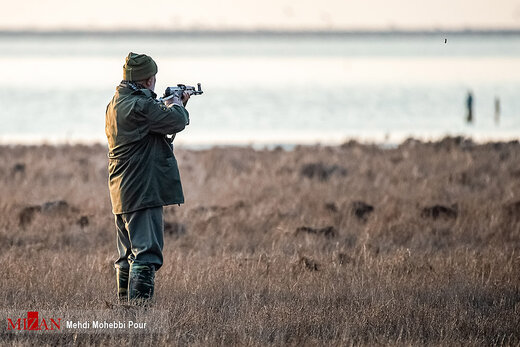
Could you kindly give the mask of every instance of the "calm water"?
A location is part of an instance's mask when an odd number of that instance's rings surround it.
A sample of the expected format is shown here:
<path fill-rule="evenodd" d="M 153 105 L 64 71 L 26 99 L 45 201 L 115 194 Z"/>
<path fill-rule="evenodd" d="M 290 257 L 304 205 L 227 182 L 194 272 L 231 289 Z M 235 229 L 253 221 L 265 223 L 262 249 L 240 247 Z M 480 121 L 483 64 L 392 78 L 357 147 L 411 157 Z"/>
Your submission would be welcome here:
<path fill-rule="evenodd" d="M 176 138 L 177 144 L 190 145 L 224 144 L 337 143 L 349 138 L 390 142 L 397 142 L 409 136 L 427 138 L 463 134 L 482 140 L 517 138 L 520 130 L 520 36 L 464 35 L 443 36 L 437 35 L 411 36 L 307 36 L 175 37 L 148 38 L 140 36 L 0 36 L 0 64 L 3 68 L 0 78 L 0 142 L 105 141 L 104 128 L 105 108 L 121 78 L 124 59 L 129 51 L 149 53 L 158 63 L 159 71 L 156 91 L 160 95 L 167 85 L 201 83 L 206 94 L 192 97 L 188 105 L 191 116 L 191 125 Z M 475 124 L 467 125 L 464 121 L 466 92 L 471 89 L 474 96 Z M 499 124 L 494 121 L 494 98 L 499 96 L 501 109 Z"/>

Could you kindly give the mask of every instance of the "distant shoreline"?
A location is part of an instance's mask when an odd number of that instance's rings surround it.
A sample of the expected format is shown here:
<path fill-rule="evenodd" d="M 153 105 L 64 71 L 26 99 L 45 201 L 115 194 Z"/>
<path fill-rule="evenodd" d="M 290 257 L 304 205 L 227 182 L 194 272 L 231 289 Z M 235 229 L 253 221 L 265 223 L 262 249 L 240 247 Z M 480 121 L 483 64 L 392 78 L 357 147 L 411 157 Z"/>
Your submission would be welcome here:
<path fill-rule="evenodd" d="M 168 36 L 174 35 L 190 37 L 272 37 L 280 36 L 297 37 L 354 37 L 387 36 L 430 36 L 439 35 L 462 36 L 502 35 L 513 36 L 520 35 L 520 28 L 516 29 L 443 29 L 420 30 L 406 30 L 400 29 L 378 30 L 360 30 L 356 29 L 350 30 L 152 30 L 148 31 L 138 30 L 65 30 L 36 30 L 32 29 L 22 30 L 0 30 L 0 37 L 25 37 L 29 36 L 52 37 L 67 37 L 74 36 L 97 37 L 117 37 L 138 36 L 145 37 Z"/>
<path fill-rule="evenodd" d="M 178 143 L 174 144 L 174 148 L 191 151 L 208 150 L 218 148 L 222 149 L 227 148 L 231 149 L 246 148 L 250 148 L 256 150 L 281 150 L 291 151 L 297 148 L 332 147 L 350 147 L 354 145 L 371 147 L 374 146 L 383 149 L 393 149 L 412 144 L 437 145 L 454 144 L 465 147 L 496 145 L 517 145 L 520 140 L 516 138 L 480 140 L 469 136 L 459 135 L 448 136 L 450 135 L 438 138 L 419 138 L 411 136 L 401 141 L 393 142 L 389 141 L 385 142 L 365 140 L 357 138 L 346 138 L 340 142 L 304 142 L 300 143 L 294 142 L 280 142 L 264 143 L 260 142 L 242 143 L 232 143 L 228 142 L 212 143 Z M 77 146 L 96 147 L 107 147 L 106 142 L 98 141 L 59 141 L 55 142 L 51 141 L 35 142 L 14 142 L 0 141 L 0 148 L 21 147 L 39 148 L 40 147 L 73 147 Z"/>

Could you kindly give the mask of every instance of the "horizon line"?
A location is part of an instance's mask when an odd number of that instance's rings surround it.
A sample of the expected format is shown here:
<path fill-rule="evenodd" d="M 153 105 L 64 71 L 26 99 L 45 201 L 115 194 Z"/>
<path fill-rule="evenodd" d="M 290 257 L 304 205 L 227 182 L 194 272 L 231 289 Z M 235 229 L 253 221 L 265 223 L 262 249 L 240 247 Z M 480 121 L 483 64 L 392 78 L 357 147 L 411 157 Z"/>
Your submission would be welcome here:
<path fill-rule="evenodd" d="M 0 29 L 0 36 L 101 36 L 105 35 L 116 36 L 163 36 L 175 34 L 175 35 L 196 36 L 253 36 L 257 35 L 274 36 L 282 35 L 293 36 L 329 36 L 384 35 L 432 35 L 439 34 L 462 35 L 520 35 L 520 28 L 474 28 L 452 29 L 437 28 L 427 29 L 404 29 L 391 28 L 387 29 L 343 29 L 339 30 L 315 29 L 286 30 L 268 29 L 193 29 L 171 30 L 163 29 L 141 30 L 119 29 L 101 30 L 103 29 L 47 29 L 43 30 L 35 29 Z"/>

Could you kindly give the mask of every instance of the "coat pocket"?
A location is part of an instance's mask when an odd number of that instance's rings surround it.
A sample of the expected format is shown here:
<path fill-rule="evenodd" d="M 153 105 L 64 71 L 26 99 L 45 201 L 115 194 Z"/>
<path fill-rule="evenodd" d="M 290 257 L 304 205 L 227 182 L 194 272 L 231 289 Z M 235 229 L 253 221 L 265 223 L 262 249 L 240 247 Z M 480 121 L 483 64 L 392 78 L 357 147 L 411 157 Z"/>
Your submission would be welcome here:
<path fill-rule="evenodd" d="M 175 180 L 179 180 L 180 182 L 180 175 L 175 157 L 167 157 L 169 158 L 162 159 L 158 166 L 159 166 L 159 170 L 167 177 Z"/>

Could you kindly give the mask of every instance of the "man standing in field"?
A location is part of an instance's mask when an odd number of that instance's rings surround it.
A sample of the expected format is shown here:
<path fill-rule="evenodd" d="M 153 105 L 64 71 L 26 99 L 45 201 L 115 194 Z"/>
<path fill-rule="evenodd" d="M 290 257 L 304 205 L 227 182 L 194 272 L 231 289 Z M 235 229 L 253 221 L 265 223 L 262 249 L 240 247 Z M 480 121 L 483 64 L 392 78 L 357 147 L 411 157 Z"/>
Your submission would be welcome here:
<path fill-rule="evenodd" d="M 175 97 L 164 103 L 156 100 L 155 88 L 157 68 L 155 61 L 149 55 L 129 53 L 123 67 L 123 78 L 106 110 L 105 131 L 108 141 L 109 175 L 108 179 L 112 208 L 115 218 L 119 256 L 115 263 L 119 302 L 145 302 L 153 297 L 155 272 L 163 265 L 163 206 L 185 203 L 177 163 L 173 153 L 173 137 L 166 136 L 182 131 L 189 122 L 189 115 L 185 107 L 190 95 L 184 93 L 181 98 Z"/>

